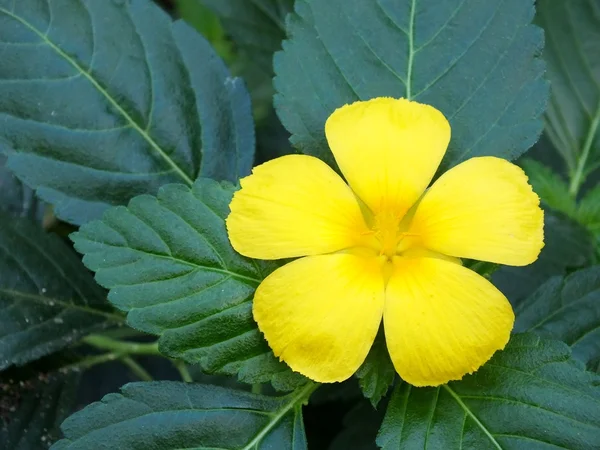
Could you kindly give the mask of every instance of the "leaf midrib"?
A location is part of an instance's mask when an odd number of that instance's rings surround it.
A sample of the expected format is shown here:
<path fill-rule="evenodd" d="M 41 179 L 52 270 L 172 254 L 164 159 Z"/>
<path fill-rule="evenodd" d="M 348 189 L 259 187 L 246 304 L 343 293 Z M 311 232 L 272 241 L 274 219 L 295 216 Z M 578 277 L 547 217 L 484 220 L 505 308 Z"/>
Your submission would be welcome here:
<path fill-rule="evenodd" d="M 43 33 L 27 21 L 4 8 L 0 8 L 0 12 L 10 17 L 19 22 L 35 34 L 47 45 L 61 57 L 72 66 L 93 85 L 96 90 L 104 96 L 109 102 L 123 117 L 142 137 L 163 159 L 180 177 L 187 185 L 192 186 L 194 182 L 156 142 L 149 134 L 136 123 L 133 119 L 96 79 L 81 66 Z"/>
<path fill-rule="evenodd" d="M 301 404 L 310 397 L 310 394 L 320 385 L 310 382 L 308 382 L 303 388 L 299 389 L 298 393 L 291 397 L 290 401 L 284 404 L 282 408 L 275 412 L 272 416 L 272 420 L 243 448 L 240 450 L 250 450 L 258 445 L 264 438 L 283 418 L 286 415 L 294 408 Z"/>
<path fill-rule="evenodd" d="M 256 286 L 262 282 L 262 280 L 248 276 L 243 275 L 223 268 L 219 268 L 198 264 L 194 262 L 188 261 L 169 255 L 165 255 L 157 253 L 153 253 L 143 250 L 105 243 L 103 241 L 102 246 L 128 250 L 140 254 L 144 257 L 147 257 L 163 259 L 191 267 L 195 270 L 209 271 L 224 274 L 238 279 L 247 281 Z M 126 285 L 115 285 L 110 287 L 110 289 L 120 286 L 128 286 Z M 94 270 L 97 272 L 105 268 L 99 268 Z M 89 240 L 90 242 L 94 242 L 93 240 Z"/>
<path fill-rule="evenodd" d="M 411 5 L 409 24 L 408 36 L 409 42 L 408 57 L 406 87 L 406 96 L 407 100 L 412 100 L 412 75 L 415 52 L 414 45 L 414 30 L 416 11 L 416 0 L 412 0 Z"/>
<path fill-rule="evenodd" d="M 499 450 L 503 450 L 502 446 L 498 442 L 491 433 L 468 407 L 461 399 L 459 395 L 455 392 L 447 385 L 440 386 L 445 389 L 453 398 L 459 405 L 463 410 L 476 424 L 483 432 L 488 438 L 493 445 Z"/>

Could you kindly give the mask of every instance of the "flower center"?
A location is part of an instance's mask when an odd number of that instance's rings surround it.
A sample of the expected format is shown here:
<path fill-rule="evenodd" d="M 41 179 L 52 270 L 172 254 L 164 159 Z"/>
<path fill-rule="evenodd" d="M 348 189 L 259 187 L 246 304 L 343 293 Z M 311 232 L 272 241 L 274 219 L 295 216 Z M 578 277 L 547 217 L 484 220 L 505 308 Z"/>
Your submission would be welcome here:
<path fill-rule="evenodd" d="M 372 228 L 374 234 L 375 240 L 374 244 L 380 256 L 385 256 L 389 260 L 417 244 L 416 239 L 419 236 L 406 232 L 407 224 L 401 219 L 405 218 L 393 212 L 381 212 L 374 216 Z"/>
<path fill-rule="evenodd" d="M 389 212 L 383 212 L 378 214 L 374 218 L 373 229 L 375 237 L 378 243 L 379 254 L 391 258 L 395 255 L 400 233 L 399 230 L 400 219 L 396 214 Z"/>

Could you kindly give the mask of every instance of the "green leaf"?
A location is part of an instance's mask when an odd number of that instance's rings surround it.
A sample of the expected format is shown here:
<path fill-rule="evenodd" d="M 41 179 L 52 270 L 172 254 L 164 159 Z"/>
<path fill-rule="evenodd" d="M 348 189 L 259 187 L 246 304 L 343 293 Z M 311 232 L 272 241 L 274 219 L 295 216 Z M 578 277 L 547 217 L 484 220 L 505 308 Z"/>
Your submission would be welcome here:
<path fill-rule="evenodd" d="M 600 232 L 600 184 L 597 187 L 586 193 L 586 195 L 581 199 L 576 213 L 576 217 L 578 221 L 588 228 L 591 232 L 596 233 Z"/>
<path fill-rule="evenodd" d="M 298 450 L 307 449 L 301 407 L 316 386 L 311 383 L 284 397 L 267 397 L 213 386 L 163 381 L 158 382 L 126 384 L 119 394 L 110 394 L 67 419 L 61 427 L 66 437 L 51 448 L 55 450 L 95 450 L 99 448 L 151 448 L 157 450 L 192 448 L 203 449 L 215 449 L 264 450 L 268 449 L 287 450 Z"/>
<path fill-rule="evenodd" d="M 600 62 L 600 6 L 596 0 L 573 0 L 569 1 L 539 0 L 536 22 L 545 29 L 546 43 L 544 57 L 548 66 L 548 77 L 551 83 L 551 100 L 546 115 L 546 132 L 567 164 L 571 178 L 570 192 L 576 194 L 588 175 L 600 165 L 600 74 L 597 69 Z"/>
<path fill-rule="evenodd" d="M 529 297 L 520 304 L 516 311 L 515 332 L 531 331 L 544 336 L 559 339 L 572 347 L 573 356 L 582 361 L 590 367 L 596 369 L 600 367 L 600 266 L 580 270 L 566 277 L 553 277 L 544 284 Z"/>
<path fill-rule="evenodd" d="M 85 255 L 83 260 L 86 266 L 95 272 L 98 283 L 110 289 L 109 299 L 116 307 L 128 312 L 127 321 L 134 328 L 159 336 L 159 350 L 169 356 L 183 359 L 190 363 L 200 363 L 206 372 L 230 375 L 238 374 L 241 381 L 252 383 L 272 381 L 280 389 L 291 389 L 306 380 L 276 359 L 258 329 L 252 315 L 252 301 L 254 290 L 265 276 L 276 267 L 275 263 L 258 261 L 240 256 L 230 245 L 224 222 L 234 190 L 232 186 L 200 178 L 191 189 L 182 185 L 167 185 L 160 189 L 157 197 L 145 195 L 134 198 L 127 207 L 114 207 L 105 213 L 102 220 L 89 223 L 72 235 L 76 249 Z"/>
<path fill-rule="evenodd" d="M 123 318 L 112 312 L 103 291 L 93 280 L 72 250 L 56 236 L 47 234 L 40 228 L 25 220 L 18 220 L 0 214 L 0 311 L 0 370 L 14 364 L 21 365 L 68 346 L 89 332 L 123 322 Z"/>
<path fill-rule="evenodd" d="M 539 162 L 531 159 L 525 159 L 520 163 L 525 171 L 534 190 L 540 197 L 543 204 L 556 211 L 561 212 L 569 217 L 574 218 L 577 207 L 575 200 L 568 191 L 568 187 L 565 181 L 556 173 L 546 166 Z"/>
<path fill-rule="evenodd" d="M 285 18 L 293 9 L 293 0 L 198 0 L 203 4 L 210 8 L 220 17 L 224 27 L 243 55 L 252 59 L 253 63 L 260 68 L 266 74 L 272 73 L 272 63 L 273 53 L 281 48 L 281 43 L 285 35 Z"/>
<path fill-rule="evenodd" d="M 45 205 L 35 197 L 34 191 L 21 182 L 6 166 L 6 156 L 0 154 L 0 209 L 15 217 L 29 218 L 33 221 L 41 222 L 44 216 Z"/>
<path fill-rule="evenodd" d="M 445 114 L 452 126 L 452 139 L 442 167 L 447 168 L 473 156 L 490 155 L 513 159 L 525 152 L 537 139 L 542 129 L 541 117 L 547 98 L 547 83 L 543 80 L 544 64 L 537 56 L 543 44 L 542 30 L 529 24 L 534 14 L 534 0 L 479 1 L 475 0 L 448 0 L 441 3 L 436 0 L 297 0 L 296 11 L 288 21 L 289 40 L 284 43 L 284 50 L 275 56 L 275 105 L 282 122 L 292 134 L 292 143 L 305 153 L 333 162 L 324 134 L 324 122 L 335 109 L 347 103 L 383 96 L 402 97 L 433 105 Z"/>
<path fill-rule="evenodd" d="M 50 1 L 46 0 L 0 0 L 0 43 L 4 62 L 0 70 L 0 149 L 9 154 L 8 166 L 45 200 L 54 205 L 57 216 L 68 222 L 81 224 L 98 217 L 111 205 L 125 204 L 135 195 L 156 192 L 161 185 L 172 182 L 192 183 L 198 175 L 233 181 L 250 172 L 254 156 L 254 134 L 249 98 L 242 81 L 233 78 L 204 38 L 182 21 L 174 22 L 150 0 L 109 1 L 81 0 Z"/>
<path fill-rule="evenodd" d="M 550 277 L 558 275 L 565 275 L 567 270 L 580 268 L 589 264 L 593 255 L 593 247 L 591 236 L 582 226 L 567 218 L 545 212 L 545 245 L 537 261 L 529 266 L 521 267 L 513 267 L 503 266 L 492 275 L 492 281 L 508 298 L 515 307 L 533 292 Z"/>
<path fill-rule="evenodd" d="M 394 380 L 396 373 L 395 369 L 389 355 L 385 341 L 385 336 L 381 328 L 365 360 L 355 375 L 359 378 L 359 384 L 363 392 L 364 396 L 370 400 L 373 407 L 376 407 L 382 398 L 387 392 Z"/>
<path fill-rule="evenodd" d="M 75 404 L 80 376 L 77 372 L 65 370 L 65 371 L 48 370 L 36 364 L 35 366 L 9 370 L 0 374 L 0 448 L 14 450 L 45 450 L 59 437 L 59 426 L 67 418 Z"/>
<path fill-rule="evenodd" d="M 393 393 L 377 442 L 385 450 L 414 449 L 421 448 L 447 450 L 463 448 L 482 450 L 489 449 L 537 449 L 562 448 L 573 450 L 590 450 L 595 448 L 600 431 L 600 377 L 582 370 L 570 357 L 569 347 L 557 341 L 546 341 L 534 335 L 518 335 L 513 337 L 505 350 L 496 354 L 491 360 L 474 374 L 466 376 L 463 380 L 435 388 L 415 388 L 405 383 L 398 386 Z"/>
<path fill-rule="evenodd" d="M 175 0 L 176 9 L 179 17 L 187 22 L 203 35 L 208 40 L 218 53 L 226 62 L 230 62 L 233 58 L 231 43 L 226 36 L 223 28 L 218 17 L 198 0 Z"/>
<path fill-rule="evenodd" d="M 267 117 L 271 108 L 274 91 L 272 82 L 273 74 L 273 54 L 281 48 L 282 40 L 286 37 L 285 18 L 293 9 L 294 0 L 196 0 L 207 6 L 219 16 L 225 29 L 237 47 L 238 57 L 232 69 L 236 74 L 242 76 L 246 82 L 251 93 L 256 117 L 261 120 Z"/>

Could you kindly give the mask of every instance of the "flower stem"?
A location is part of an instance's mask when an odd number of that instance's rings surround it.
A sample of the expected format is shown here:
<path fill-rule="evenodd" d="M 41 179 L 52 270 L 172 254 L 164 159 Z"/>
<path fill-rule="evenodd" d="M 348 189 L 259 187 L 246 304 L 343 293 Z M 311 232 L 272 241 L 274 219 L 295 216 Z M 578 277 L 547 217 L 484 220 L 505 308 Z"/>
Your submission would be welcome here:
<path fill-rule="evenodd" d="M 153 381 L 153 377 L 137 362 L 129 356 L 125 355 L 118 359 L 123 363 L 141 380 L 144 381 Z"/>
<path fill-rule="evenodd" d="M 111 351 L 124 354 L 149 355 L 160 355 L 157 342 L 149 343 L 142 343 L 127 341 L 122 341 L 101 335 L 90 335 L 81 340 L 85 343 L 98 349 Z"/>
<path fill-rule="evenodd" d="M 116 352 L 103 353 L 105 354 L 96 355 L 88 357 L 76 362 L 65 366 L 60 369 L 64 371 L 77 370 L 85 370 L 97 365 L 112 361 L 118 360 L 123 354 Z"/>
<path fill-rule="evenodd" d="M 599 106 L 594 119 L 590 127 L 580 158 L 579 158 L 575 173 L 573 174 L 569 188 L 569 192 L 572 197 L 576 198 L 582 183 L 585 181 L 585 171 L 587 162 L 593 142 L 596 136 L 596 133 L 600 124 L 600 104 Z"/>
<path fill-rule="evenodd" d="M 183 381 L 187 383 L 192 383 L 193 379 L 189 371 L 185 362 L 180 360 L 172 360 L 172 362 L 174 366 L 178 371 Z"/>

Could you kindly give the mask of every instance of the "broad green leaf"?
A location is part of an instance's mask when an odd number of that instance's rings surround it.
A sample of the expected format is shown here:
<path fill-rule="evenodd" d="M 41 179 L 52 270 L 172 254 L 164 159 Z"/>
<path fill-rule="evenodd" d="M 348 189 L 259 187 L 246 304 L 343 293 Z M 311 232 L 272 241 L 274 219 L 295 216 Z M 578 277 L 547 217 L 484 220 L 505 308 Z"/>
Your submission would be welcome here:
<path fill-rule="evenodd" d="M 95 450 L 99 448 L 137 449 L 148 448 L 159 450 L 191 448 L 211 450 L 222 449 L 255 450 L 300 450 L 307 449 L 301 407 L 316 387 L 311 383 L 284 397 L 269 397 L 212 386 L 163 381 L 146 383 L 133 383 L 125 385 L 119 394 L 110 394 L 67 419 L 61 427 L 65 438 L 53 446 L 52 450 Z"/>
<path fill-rule="evenodd" d="M 393 393 L 377 442 L 385 450 L 415 449 L 420 448 L 447 450 L 462 449 L 538 449 L 563 448 L 571 450 L 591 450 L 596 447 L 600 433 L 600 377 L 584 370 L 570 358 L 569 348 L 563 342 L 542 340 L 538 335 L 515 335 L 505 350 L 498 353 L 473 375 L 466 376 L 463 380 L 435 388 L 415 388 L 405 383 L 398 386 Z"/>
<path fill-rule="evenodd" d="M 515 332 L 531 331 L 544 336 L 559 339 L 572 347 L 573 356 L 582 361 L 591 368 L 596 369 L 600 367 L 600 265 L 578 271 L 566 277 L 553 277 L 545 283 L 530 296 L 520 304 L 516 311 Z"/>
<path fill-rule="evenodd" d="M 72 370 L 56 371 L 36 364 L 31 367 L 13 369 L 0 373 L 0 448 L 8 450 L 41 450 L 48 449 L 51 444 L 60 437 L 59 425 L 67 418 L 75 404 L 80 375 Z"/>
<path fill-rule="evenodd" d="M 600 4 L 595 0 L 539 0 L 536 22 L 545 29 L 546 43 L 544 55 L 548 68 L 548 77 L 551 83 L 551 100 L 546 115 L 546 132 L 567 164 L 571 178 L 570 191 L 575 195 L 587 176 L 600 165 L 600 73 L 597 68 L 600 63 Z"/>
<path fill-rule="evenodd" d="M 242 81 L 232 77 L 205 39 L 182 21 L 174 22 L 151 0 L 106 1 L 84 0 L 0 0 L 0 45 L 3 60 L 0 70 L 0 150 L 9 154 L 8 166 L 46 201 L 54 205 L 57 216 L 76 225 L 98 217 L 111 205 L 125 204 L 135 195 L 156 192 L 161 185 L 172 182 L 192 183 L 198 175 L 233 181 L 249 172 L 254 159 L 254 134 L 249 98 Z"/>
<path fill-rule="evenodd" d="M 385 336 L 381 328 L 368 355 L 356 374 L 359 379 L 359 384 L 365 397 L 369 399 L 375 408 L 382 398 L 387 392 L 394 380 L 396 373 L 395 369 L 389 355 L 385 341 Z"/>
<path fill-rule="evenodd" d="M 545 217 L 544 241 L 545 245 L 537 261 L 529 266 L 521 267 L 513 267 L 503 266 L 492 274 L 492 281 L 508 298 L 515 307 L 533 292 L 550 277 L 558 275 L 565 275 L 568 270 L 580 268 L 589 264 L 593 255 L 593 244 L 588 231 L 570 219 L 546 212 Z"/>
<path fill-rule="evenodd" d="M 126 322 L 134 328 L 160 336 L 159 349 L 167 355 L 200 364 L 206 372 L 230 375 L 237 374 L 242 381 L 250 383 L 273 381 L 276 387 L 288 389 L 306 380 L 275 359 L 252 317 L 252 299 L 255 288 L 277 265 L 243 257 L 234 251 L 229 242 L 224 223 L 233 192 L 233 186 L 206 179 L 199 179 L 191 189 L 183 185 L 167 185 L 160 189 L 157 197 L 145 195 L 134 198 L 127 207 L 116 207 L 108 210 L 101 221 L 91 222 L 72 235 L 76 249 L 85 255 L 83 260 L 86 266 L 95 272 L 98 283 L 110 289 L 109 300 L 118 308 L 128 313 Z"/>
<path fill-rule="evenodd" d="M 433 105 L 445 114 L 452 126 L 452 140 L 442 166 L 447 168 L 473 156 L 490 155 L 513 159 L 525 152 L 537 139 L 542 129 L 541 117 L 547 98 L 547 83 L 542 79 L 545 64 L 537 57 L 543 43 L 543 30 L 529 24 L 534 14 L 534 0 L 481 1 L 477 0 L 341 0 L 298 0 L 288 22 L 289 39 L 283 43 L 284 50 L 275 56 L 275 105 L 282 122 L 292 134 L 292 143 L 305 153 L 333 162 L 324 134 L 324 122 L 335 109 L 347 103 L 383 96 L 402 97 Z"/>
<path fill-rule="evenodd" d="M 219 16 L 224 27 L 237 48 L 237 58 L 231 69 L 236 74 L 243 77 L 249 88 L 253 101 L 255 115 L 259 121 L 266 118 L 270 112 L 274 92 L 272 80 L 273 76 L 273 66 L 272 62 L 274 52 L 281 49 L 281 44 L 286 35 L 285 24 L 285 18 L 293 9 L 294 0 L 195 0 L 207 6 Z"/>
<path fill-rule="evenodd" d="M 56 236 L 47 234 L 39 227 L 23 219 L 19 220 L 0 214 L 0 311 L 0 370 L 15 364 L 21 365 L 68 346 L 89 332 L 123 322 L 123 317 L 112 312 L 102 289 L 95 283 L 73 251 Z"/>
<path fill-rule="evenodd" d="M 0 154 L 0 209 L 15 217 L 29 218 L 33 221 L 41 222 L 44 216 L 45 205 L 35 197 L 34 191 L 20 181 L 6 166 L 6 157 Z"/>
<path fill-rule="evenodd" d="M 559 175 L 543 164 L 537 161 L 530 159 L 525 159 L 520 163 L 525 171 L 534 190 L 539 196 L 543 204 L 554 210 L 573 218 L 577 207 L 575 200 L 568 191 L 568 187 L 566 183 Z"/>

